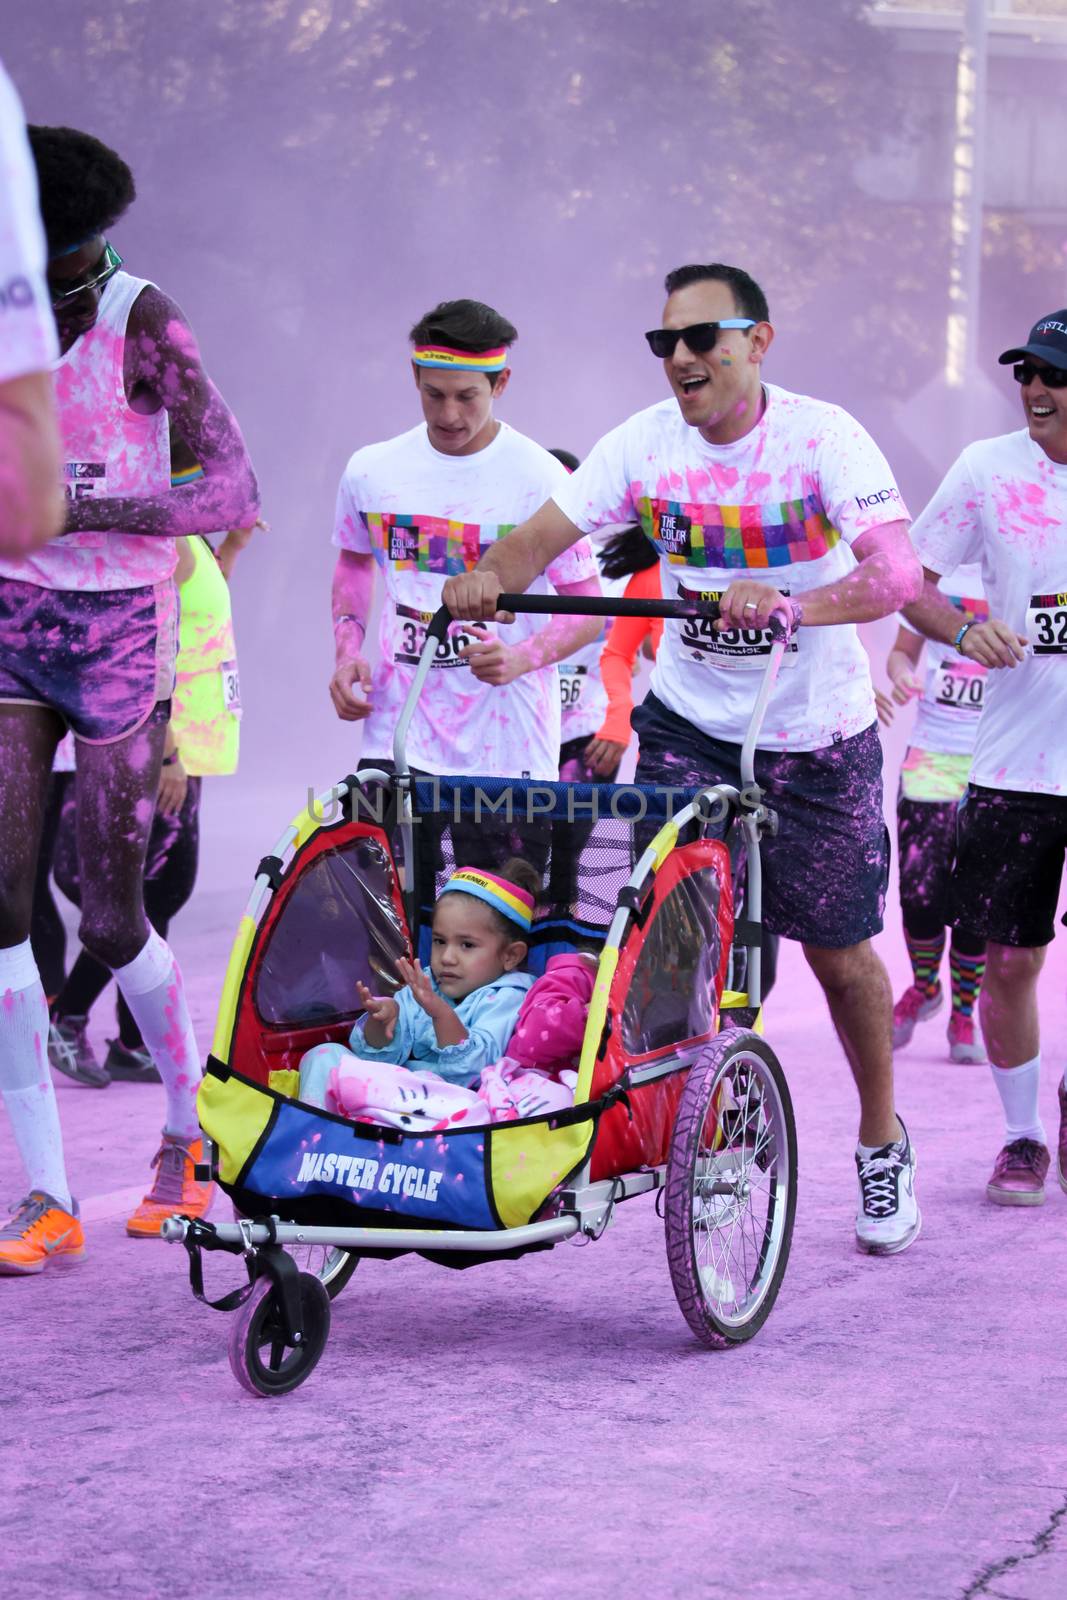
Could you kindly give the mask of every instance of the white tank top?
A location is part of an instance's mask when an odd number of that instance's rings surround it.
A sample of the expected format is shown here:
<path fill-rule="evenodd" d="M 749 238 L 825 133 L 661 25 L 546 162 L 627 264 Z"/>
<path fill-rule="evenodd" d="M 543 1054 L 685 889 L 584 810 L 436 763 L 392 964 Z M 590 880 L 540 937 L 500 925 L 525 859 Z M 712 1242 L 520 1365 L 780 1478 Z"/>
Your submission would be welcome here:
<path fill-rule="evenodd" d="M 63 441 L 65 488 L 68 498 L 147 497 L 165 494 L 170 489 L 170 454 L 167 410 L 146 416 L 131 410 L 124 387 L 124 351 L 129 310 L 148 282 L 121 271 L 104 287 L 97 322 L 58 360 L 53 370 L 58 417 Z M 0 561 L 0 575 L 58 590 L 95 591 L 140 588 L 170 579 L 176 564 L 175 539 L 103 531 L 62 534 L 26 559 Z"/>

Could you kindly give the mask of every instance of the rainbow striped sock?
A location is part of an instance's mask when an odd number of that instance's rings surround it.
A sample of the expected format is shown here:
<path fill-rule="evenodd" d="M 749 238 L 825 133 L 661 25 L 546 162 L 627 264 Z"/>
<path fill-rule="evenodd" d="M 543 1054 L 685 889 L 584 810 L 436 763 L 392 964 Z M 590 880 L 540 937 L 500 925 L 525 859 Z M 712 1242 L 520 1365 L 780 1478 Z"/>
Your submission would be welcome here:
<path fill-rule="evenodd" d="M 936 939 L 918 939 L 911 936 L 905 928 L 905 940 L 914 976 L 914 985 L 923 992 L 925 998 L 933 999 L 940 990 L 939 971 L 947 939 L 943 931 Z"/>
<path fill-rule="evenodd" d="M 952 945 L 949 956 L 952 1005 L 952 1013 L 967 1019 L 971 1019 L 984 973 L 986 962 L 985 954 L 973 957 L 962 954 Z"/>

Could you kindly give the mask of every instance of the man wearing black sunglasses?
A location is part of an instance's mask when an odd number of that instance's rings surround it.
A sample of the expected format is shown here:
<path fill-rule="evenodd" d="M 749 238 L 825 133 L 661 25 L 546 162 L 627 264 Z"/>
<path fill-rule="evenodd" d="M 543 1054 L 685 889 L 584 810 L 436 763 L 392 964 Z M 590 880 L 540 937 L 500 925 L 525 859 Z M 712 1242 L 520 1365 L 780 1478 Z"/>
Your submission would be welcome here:
<path fill-rule="evenodd" d="M 880 930 L 888 872 L 888 842 L 882 809 L 881 753 L 869 666 L 854 624 L 885 616 L 919 595 L 921 580 L 900 495 L 882 453 L 858 423 L 839 408 L 762 382 L 762 365 L 774 337 L 764 293 L 747 272 L 719 263 L 682 267 L 667 276 L 663 325 L 645 336 L 674 394 L 608 433 L 551 501 L 486 555 L 474 573 L 446 584 L 443 599 L 459 617 L 492 618 L 500 591 L 523 590 L 544 564 L 586 532 L 639 520 L 659 553 L 664 593 L 717 598 L 722 612 L 718 624 L 666 623 L 648 698 L 632 715 L 640 746 L 638 782 L 684 786 L 740 782 L 739 754 L 770 648 L 767 622 L 776 610 L 789 618 L 794 636 L 764 723 L 755 774 L 781 824 L 763 852 L 766 930 L 799 941 L 821 984 L 860 1094 L 858 1247 L 869 1254 L 897 1254 L 917 1238 L 921 1220 L 914 1192 L 914 1151 L 894 1109 L 890 982 L 870 940 Z"/>
<path fill-rule="evenodd" d="M 968 789 L 961 805 L 951 910 L 954 924 L 989 941 L 980 1013 L 985 1042 L 1005 1116 L 1006 1134 L 985 1193 L 999 1205 L 1034 1206 L 1043 1203 L 1051 1158 L 1039 1107 L 1041 1063 L 1036 985 L 1052 938 L 1067 843 L 1067 440 L 1067 308 L 1039 319 L 1025 344 L 1005 351 L 998 361 L 1015 369 L 1026 425 L 1022 430 L 966 447 L 914 527 L 915 542 L 926 569 L 923 599 L 905 614 L 928 636 L 991 669 Z M 936 589 L 939 577 L 966 561 L 981 562 L 991 614 L 989 620 L 965 625 Z M 1067 1076 L 1059 1076 L 1058 1179 L 1067 1192 Z M 1067 1060 L 1062 1048 L 1055 1066 L 1060 1074 Z"/>

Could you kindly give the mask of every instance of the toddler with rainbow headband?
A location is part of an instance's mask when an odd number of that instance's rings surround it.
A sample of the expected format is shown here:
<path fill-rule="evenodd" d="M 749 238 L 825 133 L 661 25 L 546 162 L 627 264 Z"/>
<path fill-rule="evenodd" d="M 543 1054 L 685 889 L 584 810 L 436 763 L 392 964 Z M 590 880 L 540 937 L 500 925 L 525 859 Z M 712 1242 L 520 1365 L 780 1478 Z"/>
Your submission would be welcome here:
<path fill-rule="evenodd" d="M 338 1114 L 409 1128 L 438 1129 L 461 1123 L 475 1124 L 517 1114 L 513 1101 L 522 1097 L 522 1085 L 516 1085 L 512 1102 L 502 1113 L 478 1093 L 482 1071 L 503 1058 L 533 977 L 518 970 L 525 959 L 539 885 L 536 872 L 526 861 L 514 857 L 496 873 L 464 866 L 449 878 L 435 906 L 429 974 L 416 961 L 399 960 L 398 969 L 406 984 L 393 997 L 373 996 L 363 983 L 357 987 L 365 1012 L 351 1032 L 348 1048 L 334 1042 L 315 1047 L 304 1056 L 300 1069 L 300 1099 Z M 571 1103 L 571 1089 L 540 1074 L 523 1074 L 537 1079 L 537 1106 L 551 1109 Z"/>

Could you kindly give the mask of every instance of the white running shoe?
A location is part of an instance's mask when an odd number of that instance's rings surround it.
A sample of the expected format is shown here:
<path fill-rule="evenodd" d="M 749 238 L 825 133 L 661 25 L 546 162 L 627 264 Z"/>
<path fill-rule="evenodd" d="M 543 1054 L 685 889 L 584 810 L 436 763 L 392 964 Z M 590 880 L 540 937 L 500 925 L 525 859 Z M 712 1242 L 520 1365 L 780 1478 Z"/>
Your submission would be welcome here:
<path fill-rule="evenodd" d="M 856 1157 L 860 1194 L 860 1203 L 856 1225 L 857 1248 L 862 1252 L 873 1255 L 890 1255 L 907 1249 L 920 1234 L 921 1216 L 915 1192 L 916 1154 L 902 1122 L 903 1136 L 899 1141 L 885 1145 L 866 1157 L 857 1150 Z"/>

